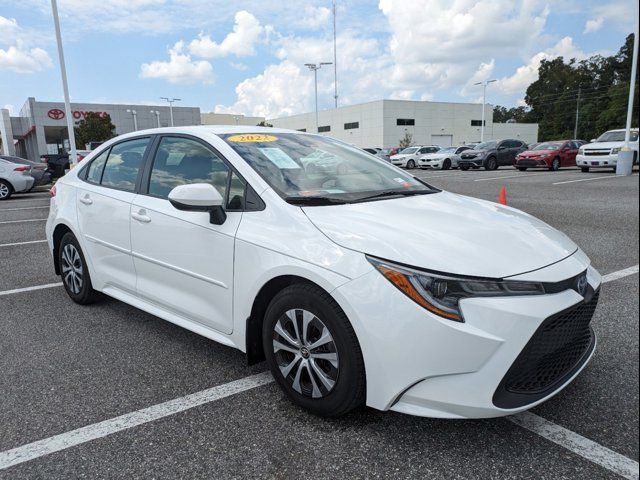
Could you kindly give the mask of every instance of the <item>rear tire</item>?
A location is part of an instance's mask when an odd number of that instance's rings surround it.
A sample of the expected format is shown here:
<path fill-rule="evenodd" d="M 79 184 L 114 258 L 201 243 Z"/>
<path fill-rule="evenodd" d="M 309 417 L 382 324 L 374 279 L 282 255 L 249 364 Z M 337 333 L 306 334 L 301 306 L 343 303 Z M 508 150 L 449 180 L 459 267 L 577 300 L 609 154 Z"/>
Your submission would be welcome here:
<path fill-rule="evenodd" d="M 590 170 L 590 168 L 588 167 L 581 167 L 581 172 L 586 173 L 588 173 Z"/>
<path fill-rule="evenodd" d="M 449 159 L 445 159 L 442 165 L 442 170 L 450 170 L 451 168 L 451 160 Z"/>
<path fill-rule="evenodd" d="M 497 170 L 498 166 L 498 165 L 497 161 L 495 157 L 490 157 L 486 160 L 485 165 L 485 169 L 493 171 L 493 170 Z"/>
<path fill-rule="evenodd" d="M 75 302 L 82 305 L 86 305 L 94 302 L 98 297 L 98 292 L 93 289 L 86 261 L 76 237 L 70 231 L 62 237 L 58 251 L 58 258 L 63 285 L 70 298 Z"/>
<path fill-rule="evenodd" d="M 358 340 L 348 318 L 330 295 L 317 286 L 304 284 L 294 284 L 280 291 L 270 302 L 264 317 L 262 339 L 267 362 L 276 381 L 293 403 L 315 414 L 326 416 L 340 416 L 363 404 L 365 400 L 366 385 L 364 363 Z"/>
<path fill-rule="evenodd" d="M 12 195 L 14 193 L 12 185 L 8 182 L 4 180 L 0 180 L 0 201 L 9 199 Z"/>

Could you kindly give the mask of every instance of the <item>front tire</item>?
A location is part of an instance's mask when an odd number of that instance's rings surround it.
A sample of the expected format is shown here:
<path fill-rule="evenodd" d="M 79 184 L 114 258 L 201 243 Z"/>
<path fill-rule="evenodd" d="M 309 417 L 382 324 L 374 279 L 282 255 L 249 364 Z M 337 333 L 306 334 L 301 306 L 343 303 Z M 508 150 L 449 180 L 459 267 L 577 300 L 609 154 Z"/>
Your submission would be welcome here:
<path fill-rule="evenodd" d="M 517 167 L 518 170 L 523 172 L 527 171 L 527 167 Z"/>
<path fill-rule="evenodd" d="M 409 160 L 406 165 L 406 168 L 409 169 L 414 169 L 415 167 L 415 162 L 413 160 Z"/>
<path fill-rule="evenodd" d="M 588 167 L 581 167 L 581 172 L 586 173 L 588 173 L 590 170 L 590 168 Z"/>
<path fill-rule="evenodd" d="M 13 193 L 13 189 L 12 185 L 8 182 L 4 180 L 0 180 L 0 201 L 9 199 L 12 195 Z"/>
<path fill-rule="evenodd" d="M 466 164 L 463 164 L 459 165 L 460 170 L 464 171 L 468 171 L 470 168 L 470 166 Z"/>
<path fill-rule="evenodd" d="M 70 298 L 75 302 L 82 305 L 86 305 L 92 303 L 97 299 L 98 293 L 93 289 L 86 261 L 76 237 L 70 231 L 62 237 L 58 251 L 58 258 L 62 280 L 65 289 Z"/>
<path fill-rule="evenodd" d="M 553 161 L 551 166 L 549 168 L 550 171 L 558 171 L 560 168 L 561 164 L 560 159 L 556 157 Z"/>
<path fill-rule="evenodd" d="M 442 170 L 450 170 L 452 165 L 452 164 L 450 159 L 445 159 L 443 162 L 442 166 Z"/>
<path fill-rule="evenodd" d="M 493 170 L 497 170 L 498 166 L 498 165 L 497 161 L 495 157 L 489 157 L 486 161 L 485 165 L 485 169 L 493 171 Z"/>
<path fill-rule="evenodd" d="M 284 289 L 273 298 L 267 309 L 263 324 L 263 345 L 267 362 L 276 381 L 293 403 L 315 414 L 326 416 L 340 416 L 363 404 L 365 400 L 365 374 L 363 357 L 355 332 L 344 313 L 330 295 L 314 285 L 296 284 Z"/>

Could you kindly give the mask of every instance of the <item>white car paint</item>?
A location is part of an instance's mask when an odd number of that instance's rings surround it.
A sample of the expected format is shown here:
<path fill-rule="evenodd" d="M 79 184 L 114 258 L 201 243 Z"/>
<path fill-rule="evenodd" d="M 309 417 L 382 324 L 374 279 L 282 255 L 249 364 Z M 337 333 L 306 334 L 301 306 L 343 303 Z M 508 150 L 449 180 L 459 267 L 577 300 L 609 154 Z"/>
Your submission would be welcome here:
<path fill-rule="evenodd" d="M 19 193 L 29 191 L 33 186 L 35 180 L 30 174 L 30 169 L 28 166 L 11 162 L 0 158 L 0 178 L 3 182 L 0 186 L 0 200 L 2 200 L 10 197 L 12 193 Z"/>
<path fill-rule="evenodd" d="M 576 158 L 576 165 L 584 170 L 594 168 L 614 168 L 617 166 L 618 152 L 624 145 L 624 141 L 610 141 L 604 142 L 592 141 L 591 143 L 583 145 L 579 149 Z M 635 151 L 635 161 L 637 164 L 639 146 L 638 137 L 638 129 L 631 129 L 632 136 L 635 136 L 635 140 L 632 139 L 629 143 L 629 147 Z M 617 133 L 623 137 L 625 130 L 619 129 L 606 132 L 603 136 L 608 134 Z"/>
<path fill-rule="evenodd" d="M 450 161 L 451 168 L 457 168 L 461 153 L 471 147 L 458 147 L 453 151 L 447 151 L 451 147 L 447 147 L 438 152 L 425 155 L 420 158 L 419 157 L 418 166 L 423 169 L 444 169 L 446 159 Z"/>
<path fill-rule="evenodd" d="M 67 228 L 76 236 L 86 258 L 94 289 L 223 344 L 247 351 L 246 330 L 254 300 L 266 282 L 285 275 L 302 277 L 324 289 L 340 306 L 354 329 L 363 354 L 366 373 L 366 404 L 374 408 L 425 416 L 449 418 L 481 418 L 508 415 L 531 408 L 561 391 L 588 362 L 542 397 L 514 408 L 499 408 L 491 400 L 499 383 L 534 333 L 548 317 L 581 304 L 583 297 L 570 287 L 556 293 L 528 296 L 466 298 L 460 304 L 465 322 L 448 321 L 413 302 L 373 267 L 365 255 L 371 255 L 423 269 L 473 276 L 513 279 L 532 282 L 559 282 L 586 272 L 590 288 L 598 290 L 602 279 L 585 255 L 568 237 L 531 216 L 508 207 L 445 192 L 352 204 L 313 207 L 290 205 L 217 134 L 264 132 L 269 135 L 288 133 L 305 134 L 275 128 L 202 126 L 145 130 L 144 135 L 175 133 L 193 135 L 215 147 L 248 182 L 266 205 L 263 211 L 245 212 L 229 211 L 223 225 L 211 224 L 208 213 L 178 211 L 168 200 L 96 186 L 77 177 L 83 168 L 74 169 L 58 181 L 46 227 L 48 246 L 53 253 L 56 229 Z M 122 139 L 142 136 L 136 131 L 105 143 L 97 152 Z M 97 155 L 94 151 L 84 162 L 88 163 Z"/>
<path fill-rule="evenodd" d="M 407 147 L 410 148 L 415 148 L 416 150 L 412 153 L 398 153 L 390 157 L 391 163 L 394 165 L 399 166 L 405 168 L 410 168 L 409 166 L 410 162 L 413 162 L 413 166 L 416 167 L 418 166 L 420 157 L 424 155 L 429 153 L 433 153 L 441 148 L 438 146 L 433 145 L 429 146 L 425 146 Z"/>

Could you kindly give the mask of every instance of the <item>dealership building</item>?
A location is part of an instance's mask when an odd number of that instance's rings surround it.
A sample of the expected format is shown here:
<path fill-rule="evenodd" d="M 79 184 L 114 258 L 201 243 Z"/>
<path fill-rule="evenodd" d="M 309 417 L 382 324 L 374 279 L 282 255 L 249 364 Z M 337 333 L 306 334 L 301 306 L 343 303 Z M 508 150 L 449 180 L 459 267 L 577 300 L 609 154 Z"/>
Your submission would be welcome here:
<path fill-rule="evenodd" d="M 68 150 L 68 142 L 67 121 L 63 102 L 41 102 L 30 96 L 23 106 L 18 116 L 11 116 L 8 110 L 0 108 L 0 132 L 2 143 L 2 153 L 9 155 L 16 155 L 33 160 L 38 160 L 41 155 L 49 153 L 58 153 Z M 73 122 L 77 125 L 90 111 L 105 115 L 109 114 L 117 135 L 134 131 L 170 125 L 171 112 L 169 106 L 83 103 L 71 103 Z M 173 121 L 175 126 L 199 125 L 201 122 L 200 109 L 196 107 L 187 107 L 173 106 Z M 77 149 L 83 149 L 84 145 L 77 145 Z"/>
<path fill-rule="evenodd" d="M 318 128 L 319 132 L 361 147 L 376 147 L 383 148 L 396 147 L 407 132 L 411 134 L 415 145 L 436 145 L 445 146 L 460 145 L 479 141 L 481 136 L 482 114 L 482 105 L 475 103 L 462 103 L 392 100 L 380 100 L 371 102 L 321 111 L 318 115 Z M 511 138 L 529 143 L 537 141 L 538 125 L 530 123 L 493 123 L 493 106 L 486 104 L 484 140 Z M 311 132 L 316 132 L 315 112 L 267 120 L 275 127 Z"/>

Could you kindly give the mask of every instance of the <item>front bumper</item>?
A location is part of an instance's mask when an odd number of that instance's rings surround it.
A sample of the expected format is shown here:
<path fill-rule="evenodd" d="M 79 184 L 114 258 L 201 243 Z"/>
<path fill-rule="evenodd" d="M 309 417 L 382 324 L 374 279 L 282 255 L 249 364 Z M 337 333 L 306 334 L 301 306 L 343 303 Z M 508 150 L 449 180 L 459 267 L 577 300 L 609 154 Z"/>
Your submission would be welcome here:
<path fill-rule="evenodd" d="M 528 409 L 559 393 L 584 367 L 593 353 L 593 347 L 581 360 L 574 371 L 564 376 L 541 396 L 532 396 L 512 407 L 494 399 L 508 372 L 544 322 L 560 312 L 575 308 L 585 301 L 574 289 L 540 296 L 480 298 L 468 299 L 461 303 L 465 323 L 453 322 L 431 314 L 410 300 L 375 270 L 338 288 L 333 294 L 351 320 L 361 345 L 367 374 L 367 405 L 376 408 L 429 417 L 452 418 L 484 418 L 508 415 Z M 550 267 L 517 278 L 524 280 L 549 281 L 549 276 L 560 281 L 587 270 L 591 290 L 597 291 L 602 280 L 583 253 L 579 252 Z"/>
<path fill-rule="evenodd" d="M 618 154 L 598 155 L 584 155 L 578 154 L 576 157 L 576 163 L 578 167 L 589 167 L 593 168 L 604 167 L 615 167 L 617 163 Z"/>
<path fill-rule="evenodd" d="M 420 168 L 425 169 L 441 169 L 442 167 L 443 160 L 435 159 L 433 160 L 419 160 L 418 165 Z"/>
<path fill-rule="evenodd" d="M 549 167 L 550 165 L 546 160 L 542 159 L 522 158 L 524 159 L 517 159 L 515 166 L 518 167 L 532 168 Z"/>
<path fill-rule="evenodd" d="M 474 166 L 478 167 L 482 167 L 484 164 L 484 158 L 482 157 L 478 157 L 470 159 L 463 158 L 458 162 L 458 166 L 463 166 L 467 165 L 472 167 Z"/>

